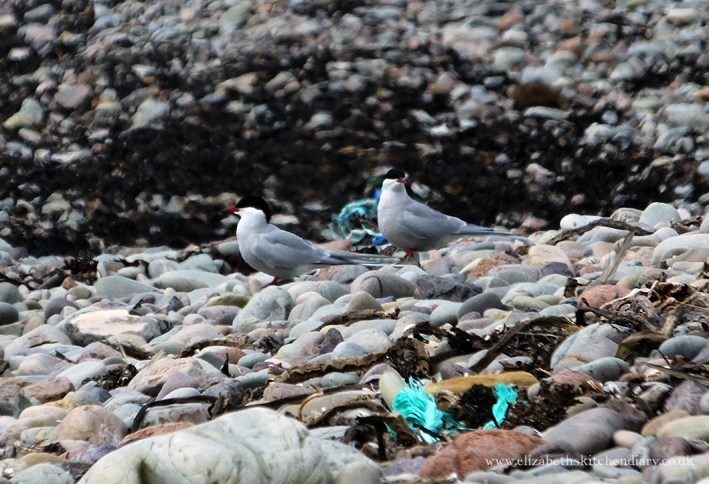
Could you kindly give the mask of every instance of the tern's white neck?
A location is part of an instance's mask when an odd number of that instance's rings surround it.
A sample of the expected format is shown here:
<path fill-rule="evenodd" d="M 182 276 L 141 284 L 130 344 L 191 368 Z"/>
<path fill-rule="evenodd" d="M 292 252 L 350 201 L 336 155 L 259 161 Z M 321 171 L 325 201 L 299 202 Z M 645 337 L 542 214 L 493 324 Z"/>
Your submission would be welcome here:
<path fill-rule="evenodd" d="M 237 238 L 246 236 L 246 235 L 255 231 L 261 230 L 268 226 L 265 214 L 260 210 L 250 207 L 246 207 L 239 210 L 240 221 L 237 226 Z"/>
<path fill-rule="evenodd" d="M 404 183 L 400 183 L 396 180 L 392 179 L 386 179 L 383 183 L 379 206 L 381 210 L 382 206 L 388 206 L 391 208 L 393 203 L 397 201 L 402 201 L 409 197 L 408 196 Z"/>

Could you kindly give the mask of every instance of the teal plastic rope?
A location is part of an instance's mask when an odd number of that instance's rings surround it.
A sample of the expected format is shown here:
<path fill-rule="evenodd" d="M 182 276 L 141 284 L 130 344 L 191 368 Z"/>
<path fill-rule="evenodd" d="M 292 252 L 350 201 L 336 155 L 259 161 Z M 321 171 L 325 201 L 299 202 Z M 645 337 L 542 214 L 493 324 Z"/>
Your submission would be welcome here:
<path fill-rule="evenodd" d="M 335 228 L 340 237 L 349 239 L 354 243 L 358 243 L 368 235 L 375 237 L 382 235 L 379 232 L 367 227 L 360 229 L 352 228 L 352 220 L 360 218 L 367 219 L 374 219 L 377 214 L 377 200 L 371 199 L 362 199 L 350 203 L 345 206 L 335 218 Z"/>
<path fill-rule="evenodd" d="M 399 391 L 393 402 L 393 410 L 401 414 L 415 432 L 417 428 L 424 428 L 433 433 L 439 433 L 442 429 L 451 430 L 469 430 L 453 418 L 451 414 L 439 410 L 432 395 L 425 391 L 420 381 L 411 378 L 408 386 Z M 512 385 L 499 384 L 492 388 L 497 400 L 492 409 L 495 420 L 500 424 L 504 421 L 509 406 L 517 401 L 518 395 Z M 437 438 L 427 433 L 421 432 L 424 440 L 429 443 L 435 442 Z M 493 420 L 484 425 L 483 429 L 493 429 L 498 427 Z"/>
<path fill-rule="evenodd" d="M 415 432 L 417 427 L 422 427 L 434 433 L 438 433 L 441 429 L 446 418 L 452 420 L 449 414 L 441 411 L 437 408 L 434 397 L 423 389 L 423 386 L 420 381 L 412 379 L 408 386 L 399 391 L 393 402 L 393 410 L 401 414 L 407 421 Z M 429 443 L 436 442 L 436 438 L 426 433 L 422 433 L 424 440 Z"/>
<path fill-rule="evenodd" d="M 498 424 L 502 423 L 506 417 L 507 411 L 510 405 L 515 403 L 518 397 L 517 393 L 514 389 L 512 385 L 498 384 L 492 389 L 498 401 L 493 405 L 493 415 Z M 493 420 L 483 426 L 483 429 L 494 429 L 498 427 Z"/>

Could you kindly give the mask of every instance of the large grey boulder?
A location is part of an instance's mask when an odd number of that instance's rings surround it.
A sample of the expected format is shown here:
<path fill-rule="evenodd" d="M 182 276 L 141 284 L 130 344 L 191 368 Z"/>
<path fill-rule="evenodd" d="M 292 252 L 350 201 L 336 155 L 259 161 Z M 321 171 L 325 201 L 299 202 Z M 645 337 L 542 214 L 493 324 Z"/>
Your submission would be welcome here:
<path fill-rule="evenodd" d="M 255 408 L 228 414 L 209 422 L 170 434 L 144 439 L 121 448 L 100 459 L 81 479 L 80 484 L 101 484 L 119 482 L 123 484 L 157 484 L 199 482 L 217 482 L 221 484 L 253 483 L 266 484 L 331 484 L 334 479 L 320 441 L 310 436 L 309 431 L 300 423 L 269 409 Z"/>

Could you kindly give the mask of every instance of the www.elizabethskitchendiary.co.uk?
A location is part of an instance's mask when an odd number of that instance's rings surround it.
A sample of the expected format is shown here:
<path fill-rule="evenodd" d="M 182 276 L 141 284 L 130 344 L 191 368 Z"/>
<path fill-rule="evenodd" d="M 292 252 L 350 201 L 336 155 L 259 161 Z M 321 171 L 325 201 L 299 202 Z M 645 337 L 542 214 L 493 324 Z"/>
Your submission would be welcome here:
<path fill-rule="evenodd" d="M 600 457 L 587 456 L 570 458 L 572 457 L 552 458 L 548 457 L 532 458 L 526 455 L 524 458 L 516 459 L 485 459 L 487 465 L 495 467 L 498 466 L 515 466 L 532 467 L 546 465 L 567 465 L 590 466 L 599 465 L 633 467 L 640 467 L 666 465 L 693 465 L 692 456 L 675 457 L 666 459 L 639 458 L 613 458 L 604 456 Z"/>

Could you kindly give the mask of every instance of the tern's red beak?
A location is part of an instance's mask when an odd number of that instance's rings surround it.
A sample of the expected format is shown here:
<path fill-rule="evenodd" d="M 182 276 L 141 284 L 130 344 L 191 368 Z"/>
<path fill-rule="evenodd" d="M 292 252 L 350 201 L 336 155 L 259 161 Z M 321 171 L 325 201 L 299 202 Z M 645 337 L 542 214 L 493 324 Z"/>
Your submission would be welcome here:
<path fill-rule="evenodd" d="M 405 183 L 405 178 L 398 178 L 396 181 L 399 183 Z"/>
<path fill-rule="evenodd" d="M 221 211 L 224 213 L 238 213 L 240 209 L 235 206 L 232 206 L 230 207 L 225 208 Z"/>

